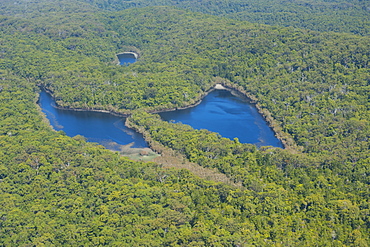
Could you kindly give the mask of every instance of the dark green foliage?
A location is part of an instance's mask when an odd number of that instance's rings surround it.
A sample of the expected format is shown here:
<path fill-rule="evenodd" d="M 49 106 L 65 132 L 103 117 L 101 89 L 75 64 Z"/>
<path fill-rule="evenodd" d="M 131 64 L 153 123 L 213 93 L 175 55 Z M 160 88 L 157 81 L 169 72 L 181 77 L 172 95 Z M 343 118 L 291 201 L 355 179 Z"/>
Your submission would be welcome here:
<path fill-rule="evenodd" d="M 7 0 L 3 0 L 0 9 L 0 14 L 9 15 L 13 15 L 21 17 L 37 17 L 46 13 L 57 13 L 63 11 L 68 13 L 85 12 L 97 12 L 103 10 L 115 11 L 132 8 L 139 8 L 151 6 L 172 6 L 196 12 L 220 16 L 257 23 L 279 26 L 289 26 L 319 31 L 325 31 L 344 32 L 361 35 L 369 35 L 370 25 L 370 17 L 369 12 L 370 6 L 368 1 L 354 0 L 311 0 L 295 1 L 273 0 L 231 0 L 225 1 L 209 0 L 205 1 L 193 0 L 183 0 L 179 1 L 165 0 L 133 0 L 129 1 L 117 0 L 80 0 L 76 1 L 72 0 L 39 0 L 36 2 L 30 2 L 26 0 L 19 0 L 15 1 Z"/>
<path fill-rule="evenodd" d="M 0 244 L 5 246 L 14 245 L 97 245 L 102 244 L 136 246 L 154 246 L 171 244 L 208 243 L 219 242 L 227 244 L 236 243 L 241 239 L 240 227 L 243 221 L 239 215 L 239 220 L 228 223 L 227 217 L 218 213 L 214 215 L 207 215 L 207 208 L 227 208 L 226 196 L 235 189 L 211 182 L 202 181 L 186 171 L 178 171 L 164 170 L 154 163 L 148 164 L 130 161 L 99 146 L 87 143 L 80 137 L 70 138 L 59 132 L 53 132 L 42 119 L 35 104 L 35 87 L 9 74 L 1 73 L 8 78 L 1 81 L 2 90 L 0 94 L 2 118 L 0 122 L 2 133 L 0 134 L 1 194 Z M 211 232 L 215 223 L 219 230 Z M 234 226 L 231 231 L 227 229 L 230 224 Z M 225 222 L 219 224 L 216 219 Z M 208 234 L 214 238 L 208 239 Z"/>
<path fill-rule="evenodd" d="M 10 28 L 12 19 L 4 20 L 3 29 L 4 59 L 5 66 L 29 80 L 37 80 L 51 91 L 60 106 L 88 109 L 104 109 L 117 112 L 126 113 L 138 108 L 154 110 L 182 107 L 194 103 L 214 84 L 215 76 L 230 80 L 229 86 L 246 91 L 257 99 L 261 111 L 268 110 L 279 124 L 282 132 L 289 134 L 306 152 L 334 154 L 340 158 L 355 162 L 368 156 L 369 118 L 368 114 L 369 70 L 369 38 L 344 34 L 322 33 L 256 25 L 185 12 L 164 7 L 137 9 L 104 15 L 95 14 L 92 23 L 80 27 L 80 36 L 68 30 L 63 37 L 51 29 L 36 35 L 33 30 L 38 30 L 38 24 L 26 23 L 22 24 L 28 35 Z M 114 58 L 120 47 L 134 47 L 141 55 L 138 62 L 128 67 L 115 66 Z M 12 46 L 14 38 L 25 41 Z M 67 29 L 75 24 L 73 19 L 66 25 Z"/>
<path fill-rule="evenodd" d="M 295 1 L 273 0 L 230 0 L 226 1 L 208 0 L 204 1 L 194 0 L 183 0 L 179 1 L 165 0 L 133 0 L 129 1 L 117 0 L 79 0 L 78 5 L 76 1 L 56 0 L 50 1 L 43 0 L 36 4 L 23 0 L 15 1 L 3 0 L 5 6 L 3 13 L 7 14 L 11 13 L 18 16 L 35 16 L 48 12 L 55 12 L 61 9 L 68 12 L 97 11 L 97 8 L 112 11 L 134 8 L 152 6 L 173 6 L 196 12 L 201 12 L 207 14 L 222 16 L 235 19 L 270 25 L 289 26 L 314 30 L 319 31 L 326 31 L 345 32 L 362 35 L 369 35 L 370 25 L 370 17 L 369 12 L 370 6 L 367 1 L 355 0 L 311 0 Z"/>
<path fill-rule="evenodd" d="M 288 1 L 280 0 L 235 0 L 223 1 L 209 0 L 205 1 L 191 0 L 176 1 L 164 0 L 146 0 L 122 1 L 117 0 L 113 1 L 99 0 L 83 0 L 83 2 L 94 3 L 97 7 L 109 10 L 117 10 L 135 7 L 156 6 L 161 6 L 168 5 L 213 15 L 224 16 L 230 18 L 264 24 L 283 26 L 289 26 L 314 30 L 319 31 L 326 31 L 345 32 L 362 35 L 369 35 L 370 25 L 370 17 L 369 12 L 370 6 L 367 1 L 355 0 L 331 0 L 327 1 L 321 0 Z"/>
<path fill-rule="evenodd" d="M 238 168 L 246 188 L 242 190 L 198 179 L 185 170 L 171 171 L 152 163 L 146 164 L 130 161 L 98 146 L 87 143 L 80 137 L 70 138 L 59 132 L 53 132 L 43 123 L 34 103 L 35 88 L 25 81 L 3 72 L 7 79 L 2 80 L 0 97 L 2 103 L 1 114 L 6 117 L 0 121 L 1 126 L 9 128 L 0 135 L 1 154 L 1 245 L 112 245 L 126 246 L 211 245 L 235 245 L 243 243 L 259 245 L 273 245 L 280 242 L 289 245 L 329 245 L 333 240 L 340 244 L 366 245 L 368 233 L 366 229 L 368 204 L 363 198 L 369 197 L 368 181 L 349 183 L 344 176 L 337 176 L 325 168 L 317 170 L 303 159 L 278 150 L 264 152 L 258 151 L 252 146 L 221 138 L 214 134 L 192 130 L 188 127 L 161 122 L 158 118 L 141 113 L 133 115 L 134 120 L 160 134 L 156 138 L 170 136 L 165 134 L 171 125 L 176 131 L 171 147 L 178 149 L 181 142 L 189 144 L 193 138 L 198 147 L 192 146 L 191 152 L 201 151 L 207 159 L 220 161 Z M 289 165 L 280 169 L 277 165 L 283 161 Z M 218 149 L 219 157 L 212 156 L 214 149 Z M 202 150 L 209 146 L 212 150 Z M 211 165 L 217 163 L 205 161 Z"/>
<path fill-rule="evenodd" d="M 275 245 L 294 246 L 366 246 L 369 241 L 369 124 L 370 41 L 368 37 L 265 26 L 165 7 L 131 8 L 149 5 L 167 5 L 169 1 L 108 1 L 67 1 L 4 1 L 0 5 L 0 106 L 0 245 L 9 246 L 44 245 L 177 246 L 271 246 Z M 51 131 L 36 105 L 37 85 L 42 85 L 51 91 L 60 106 L 87 109 L 103 109 L 115 112 L 133 114 L 129 121 L 153 139 L 185 156 L 189 160 L 202 166 L 215 169 L 243 185 L 241 189 L 199 179 L 186 170 L 163 169 L 159 164 L 134 162 L 86 141 L 81 137 L 67 137 L 61 132 Z M 254 146 L 223 138 L 207 131 L 195 131 L 188 126 L 163 122 L 156 116 L 144 112 L 183 107 L 197 102 L 218 81 L 250 96 L 273 126 L 293 149 L 284 150 L 268 148 L 257 150 Z M 218 5 L 211 1 L 170 1 L 179 7 L 267 23 L 347 32 L 368 35 L 368 17 L 366 1 L 297 2 L 266 8 L 271 2 L 225 1 Z M 127 67 L 118 66 L 115 55 L 124 51 L 136 51 L 140 56 L 138 62 Z M 111 10 L 128 9 L 118 13 Z M 324 24 L 313 27 L 319 21 Z"/>

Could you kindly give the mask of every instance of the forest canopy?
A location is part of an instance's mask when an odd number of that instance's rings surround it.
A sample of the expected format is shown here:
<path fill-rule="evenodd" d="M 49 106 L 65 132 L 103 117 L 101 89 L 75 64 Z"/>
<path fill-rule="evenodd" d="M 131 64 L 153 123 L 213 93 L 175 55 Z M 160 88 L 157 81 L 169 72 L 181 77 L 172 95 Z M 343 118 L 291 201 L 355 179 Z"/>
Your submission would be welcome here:
<path fill-rule="evenodd" d="M 56 12 L 60 10 L 67 12 L 86 12 L 91 11 L 95 12 L 103 10 L 110 11 L 117 11 L 132 8 L 141 8 L 151 6 L 171 6 L 196 12 L 198 12 L 257 23 L 272 25 L 296 27 L 319 31 L 327 31 L 344 32 L 361 35 L 369 35 L 370 25 L 370 20 L 369 13 L 370 5 L 368 1 L 354 0 L 294 0 L 290 1 L 280 0 L 230 0 L 224 1 L 208 0 L 204 1 L 192 0 L 183 0 L 179 1 L 165 0 L 131 0 L 129 1 L 117 0 L 39 0 L 31 2 L 27 0 L 2 0 L 2 12 L 8 15 L 15 15 L 20 17 L 45 15 L 45 13 Z"/>
<path fill-rule="evenodd" d="M 369 214 L 370 61 L 369 15 L 367 1 L 294 1 L 288 5 L 280 1 L 206 1 L 112 1 L 94 0 L 43 1 L 4 1 L 0 2 L 0 204 L 0 245 L 9 246 L 36 245 L 189 246 L 313 246 L 368 246 L 370 221 Z M 68 137 L 62 132 L 53 131 L 41 113 L 37 101 L 40 86 L 50 91 L 60 107 L 87 110 L 104 110 L 129 115 L 127 124 L 143 134 L 153 149 L 177 157 L 171 162 L 189 163 L 226 176 L 230 184 L 202 179 L 184 169 L 165 168 L 161 163 L 132 161 L 93 143 L 88 143 L 82 136 Z M 266 147 L 261 148 L 227 139 L 206 130 L 197 131 L 186 125 L 164 122 L 153 112 L 184 107 L 199 101 L 217 82 L 250 97 L 285 144 L 286 149 Z M 116 54 L 128 51 L 140 54 L 138 61 L 130 66 L 118 66 Z"/>

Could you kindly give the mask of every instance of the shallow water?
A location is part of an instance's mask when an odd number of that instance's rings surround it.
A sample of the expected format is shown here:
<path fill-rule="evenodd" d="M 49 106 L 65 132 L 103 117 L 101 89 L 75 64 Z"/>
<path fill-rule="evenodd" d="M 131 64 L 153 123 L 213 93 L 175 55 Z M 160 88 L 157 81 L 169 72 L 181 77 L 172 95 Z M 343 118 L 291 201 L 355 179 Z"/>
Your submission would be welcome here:
<path fill-rule="evenodd" d="M 225 90 L 215 90 L 204 98 L 200 104 L 191 108 L 169 112 L 159 113 L 163 120 L 179 122 L 189 125 L 196 129 L 206 129 L 214 132 L 218 132 L 221 136 L 231 139 L 238 138 L 241 143 L 250 143 L 259 146 L 266 146 L 283 147 L 281 141 L 275 137 L 274 133 L 267 123 L 254 106 L 241 98 L 234 95 L 229 91 Z"/>

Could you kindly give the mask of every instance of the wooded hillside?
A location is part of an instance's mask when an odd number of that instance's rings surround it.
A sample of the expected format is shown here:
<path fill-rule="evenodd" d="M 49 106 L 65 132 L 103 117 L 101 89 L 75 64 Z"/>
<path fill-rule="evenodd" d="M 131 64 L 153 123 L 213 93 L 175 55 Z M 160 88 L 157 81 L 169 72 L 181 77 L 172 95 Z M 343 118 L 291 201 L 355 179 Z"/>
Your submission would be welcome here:
<path fill-rule="evenodd" d="M 369 214 L 370 60 L 370 42 L 366 21 L 369 17 L 366 2 L 325 1 L 320 5 L 309 1 L 297 2 L 296 16 L 301 24 L 296 25 L 293 17 L 287 24 L 279 13 L 289 14 L 288 6 L 275 4 L 265 9 L 266 3 L 226 1 L 216 6 L 212 1 L 203 2 L 179 1 L 174 7 L 145 5 L 170 5 L 165 1 L 63 1 L 7 1 L 0 2 L 0 129 L 0 204 L 0 245 L 9 246 L 43 245 L 182 246 L 343 246 L 367 246 L 369 241 Z M 68 137 L 62 132 L 53 132 L 43 117 L 36 103 L 40 85 L 52 92 L 59 107 L 103 110 L 130 115 L 129 124 L 145 135 L 152 146 L 171 149 L 174 153 L 200 166 L 224 174 L 238 186 L 228 185 L 198 178 L 187 170 L 163 168 L 161 164 L 132 161 L 92 143 L 87 143 L 82 136 Z M 148 112 L 187 106 L 197 102 L 216 82 L 235 89 L 253 100 L 286 145 L 286 149 L 266 147 L 258 149 L 253 145 L 223 138 L 215 133 L 194 130 L 189 126 L 164 122 L 156 115 Z M 137 62 L 128 66 L 118 66 L 116 54 L 132 50 L 140 55 Z M 334 14 L 327 9 L 335 9 L 338 16 L 347 15 L 364 21 L 357 25 L 339 18 L 344 22 L 331 18 L 332 23 L 323 18 Z M 230 17 L 245 20 L 246 15 L 256 21 L 277 25 L 270 26 L 226 18 Z M 307 16 L 300 13 L 308 8 L 312 9 L 312 22 L 306 23 Z M 344 32 L 319 32 L 296 27 Z M 312 28 L 318 19 L 323 25 Z M 205 12 L 211 15 L 191 11 Z"/>

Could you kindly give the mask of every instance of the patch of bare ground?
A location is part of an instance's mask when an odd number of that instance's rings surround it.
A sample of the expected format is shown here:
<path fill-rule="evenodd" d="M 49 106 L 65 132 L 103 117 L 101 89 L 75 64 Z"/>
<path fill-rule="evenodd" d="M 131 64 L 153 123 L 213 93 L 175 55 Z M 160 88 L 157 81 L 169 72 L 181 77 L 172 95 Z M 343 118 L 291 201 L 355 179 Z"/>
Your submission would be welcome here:
<path fill-rule="evenodd" d="M 203 179 L 210 180 L 222 183 L 240 188 L 244 188 L 241 183 L 235 183 L 229 178 L 224 174 L 219 172 L 217 169 L 205 168 L 195 163 L 190 162 L 184 155 L 170 148 L 166 147 L 158 142 L 152 139 L 149 133 L 145 131 L 143 127 L 137 126 L 130 121 L 130 118 L 127 118 L 125 124 L 128 127 L 135 130 L 143 135 L 144 138 L 147 142 L 151 150 L 160 155 L 150 161 L 163 165 L 161 166 L 169 168 L 186 169 L 190 171 L 195 175 Z"/>
<path fill-rule="evenodd" d="M 152 161 L 162 165 L 165 168 L 169 168 L 186 169 L 190 171 L 195 175 L 203 179 L 210 180 L 217 182 L 222 182 L 222 183 L 241 188 L 243 187 L 241 183 L 235 183 L 226 176 L 225 174 L 221 173 L 216 169 L 205 168 L 195 163 L 189 161 L 181 154 L 169 148 L 162 146 L 160 150 L 161 155 L 153 159 Z M 156 143 L 158 145 L 154 145 L 158 148 L 158 146 L 162 144 Z"/>
<path fill-rule="evenodd" d="M 132 148 L 133 143 L 130 144 L 126 145 L 121 145 L 120 150 L 120 154 L 134 160 L 147 161 L 154 161 L 152 160 L 160 156 L 160 155 L 149 148 Z"/>

